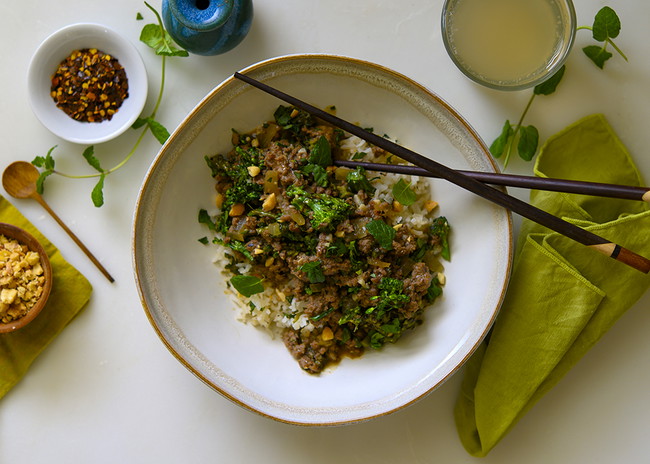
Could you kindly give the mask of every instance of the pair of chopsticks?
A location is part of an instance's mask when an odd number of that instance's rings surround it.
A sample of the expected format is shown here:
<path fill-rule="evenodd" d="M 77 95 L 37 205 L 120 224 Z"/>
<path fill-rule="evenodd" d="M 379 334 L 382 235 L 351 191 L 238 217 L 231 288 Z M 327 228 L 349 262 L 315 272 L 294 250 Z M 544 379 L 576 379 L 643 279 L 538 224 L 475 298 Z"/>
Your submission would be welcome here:
<path fill-rule="evenodd" d="M 644 273 L 650 272 L 650 260 L 606 239 L 574 225 L 499 190 L 463 171 L 457 171 L 399 145 L 298 99 L 246 75 L 236 72 L 234 77 L 311 114 L 347 132 L 357 136 L 397 156 L 421 169 L 429 175 L 444 179 L 479 196 L 563 235 Z M 649 190 L 645 189 L 643 194 L 637 192 L 637 198 L 647 200 Z"/>

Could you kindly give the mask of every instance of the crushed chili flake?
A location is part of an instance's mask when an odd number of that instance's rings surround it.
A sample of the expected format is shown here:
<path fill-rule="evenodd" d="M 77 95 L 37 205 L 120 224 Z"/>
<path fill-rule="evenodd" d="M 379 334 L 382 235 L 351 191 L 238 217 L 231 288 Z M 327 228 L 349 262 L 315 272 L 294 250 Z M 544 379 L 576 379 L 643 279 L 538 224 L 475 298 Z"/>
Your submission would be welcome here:
<path fill-rule="evenodd" d="M 52 78 L 51 95 L 57 106 L 73 119 L 84 122 L 99 122 L 111 119 L 128 96 L 128 82 L 125 70 L 116 58 L 92 47 L 73 51 L 66 59 L 61 62 Z"/>

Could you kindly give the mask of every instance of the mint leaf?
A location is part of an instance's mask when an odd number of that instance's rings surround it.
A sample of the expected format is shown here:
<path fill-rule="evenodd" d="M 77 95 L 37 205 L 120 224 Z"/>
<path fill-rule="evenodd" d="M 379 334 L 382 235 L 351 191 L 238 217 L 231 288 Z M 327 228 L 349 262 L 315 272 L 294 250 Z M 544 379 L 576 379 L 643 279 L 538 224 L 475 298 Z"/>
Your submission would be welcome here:
<path fill-rule="evenodd" d="M 495 158 L 502 156 L 507 145 L 508 141 L 513 134 L 513 129 L 509 120 L 506 120 L 500 135 L 493 141 L 489 148 L 490 151 Z"/>
<path fill-rule="evenodd" d="M 253 276 L 243 275 L 236 275 L 231 278 L 230 282 L 235 289 L 241 294 L 246 297 L 249 297 L 255 294 L 264 292 L 264 287 L 262 284 L 262 280 L 258 278 Z"/>
<path fill-rule="evenodd" d="M 590 45 L 592 46 L 587 46 L 582 49 L 586 56 L 595 64 L 602 70 L 606 61 L 610 59 L 613 55 L 604 48 L 594 45 Z"/>
<path fill-rule="evenodd" d="M 518 153 L 520 157 L 526 161 L 530 161 L 534 156 L 537 150 L 539 139 L 539 134 L 537 128 L 531 125 L 529 126 L 522 126 L 520 129 L 520 133 L 518 145 Z"/>
<path fill-rule="evenodd" d="M 99 160 L 95 157 L 94 156 L 94 148 L 93 146 L 89 146 L 83 151 L 82 155 L 86 160 L 90 166 L 91 166 L 99 172 L 103 172 L 103 169 L 101 168 Z"/>
<path fill-rule="evenodd" d="M 325 282 L 325 276 L 323 272 L 320 259 L 315 261 L 308 262 L 299 267 L 300 270 L 306 274 L 308 279 L 309 279 L 310 283 L 320 283 Z"/>
<path fill-rule="evenodd" d="M 42 172 L 41 172 L 36 182 L 36 187 L 37 193 L 42 194 L 43 194 L 44 190 L 44 182 L 46 178 L 52 174 L 53 174 L 53 170 L 47 170 Z"/>
<path fill-rule="evenodd" d="M 372 235 L 382 248 L 388 250 L 392 250 L 392 242 L 395 237 L 396 233 L 395 229 L 390 226 L 380 219 L 375 219 L 366 224 L 366 230 Z"/>
<path fill-rule="evenodd" d="M 198 214 L 198 222 L 207 226 L 209 230 L 216 231 L 216 225 L 215 223 L 209 215 L 207 211 L 208 210 L 202 209 L 201 208 Z"/>
<path fill-rule="evenodd" d="M 136 119 L 136 120 L 132 125 L 131 127 L 134 129 L 138 129 L 144 126 L 147 122 L 148 118 L 144 118 L 140 117 Z"/>
<path fill-rule="evenodd" d="M 349 189 L 353 193 L 357 193 L 358 191 L 362 190 L 372 195 L 376 189 L 367 178 L 365 169 L 361 167 L 357 167 L 354 171 L 349 172 L 346 177 Z"/>
<path fill-rule="evenodd" d="M 413 204 L 417 200 L 417 196 L 410 186 L 410 184 L 400 178 L 397 183 L 393 185 L 392 189 L 392 193 L 395 200 L 405 206 L 409 206 Z"/>
<path fill-rule="evenodd" d="M 163 125 L 151 118 L 147 118 L 147 124 L 152 133 L 157 140 L 162 144 L 164 144 L 171 134 L 168 131 Z"/>
<path fill-rule="evenodd" d="M 311 152 L 309 160 L 312 163 L 319 165 L 323 167 L 327 167 L 332 164 L 331 147 L 326 137 L 320 136 L 311 148 Z"/>
<path fill-rule="evenodd" d="M 546 96 L 554 93 L 563 76 L 565 72 L 566 67 L 564 64 L 555 74 L 545 81 L 538 85 L 534 87 L 534 95 L 542 95 Z"/>
<path fill-rule="evenodd" d="M 97 184 L 95 186 L 92 191 L 91 196 L 94 206 L 101 207 L 104 203 L 103 188 L 104 184 L 105 174 L 102 173 Z"/>
<path fill-rule="evenodd" d="M 329 182 L 326 169 L 318 164 L 309 163 L 302 168 L 301 167 L 301 171 L 307 174 L 311 174 L 314 178 L 314 182 L 319 186 L 323 187 L 327 187 Z"/>
<path fill-rule="evenodd" d="M 163 26 L 161 17 L 155 9 L 151 5 L 146 2 L 143 3 L 154 13 L 158 20 L 158 24 L 146 24 L 141 31 L 140 40 L 153 49 L 157 55 L 166 56 L 176 56 L 185 57 L 190 56 L 188 52 L 184 50 L 176 48 L 173 44 L 173 40 Z"/>
<path fill-rule="evenodd" d="M 598 41 L 603 42 L 611 38 L 615 38 L 619 35 L 621 28 L 620 19 L 612 8 L 605 6 L 596 14 L 592 28 L 593 38 Z"/>

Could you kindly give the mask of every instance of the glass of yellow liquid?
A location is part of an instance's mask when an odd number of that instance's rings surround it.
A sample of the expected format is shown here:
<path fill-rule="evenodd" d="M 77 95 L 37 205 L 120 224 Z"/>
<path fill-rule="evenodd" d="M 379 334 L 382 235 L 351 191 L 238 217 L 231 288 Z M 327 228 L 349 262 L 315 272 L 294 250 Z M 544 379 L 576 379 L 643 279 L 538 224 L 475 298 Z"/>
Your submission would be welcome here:
<path fill-rule="evenodd" d="M 571 0 L 445 0 L 442 17 L 442 33 L 445 46 L 450 57 L 461 71 L 473 81 L 494 89 L 505 90 L 519 90 L 535 86 L 552 76 L 564 63 L 573 45 L 576 29 L 576 14 Z"/>

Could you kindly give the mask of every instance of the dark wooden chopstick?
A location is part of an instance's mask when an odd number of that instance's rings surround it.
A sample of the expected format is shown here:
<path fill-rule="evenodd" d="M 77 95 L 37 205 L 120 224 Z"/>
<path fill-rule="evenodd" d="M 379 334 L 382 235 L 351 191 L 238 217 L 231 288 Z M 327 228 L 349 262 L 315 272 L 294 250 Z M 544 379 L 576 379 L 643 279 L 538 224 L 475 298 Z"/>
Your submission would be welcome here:
<path fill-rule="evenodd" d="M 604 238 L 576 226 L 492 187 L 468 176 L 410 150 L 318 108 L 243 74 L 236 72 L 234 77 L 311 114 L 347 132 L 357 136 L 379 147 L 452 183 L 507 209 L 559 233 L 644 273 L 648 273 L 650 269 L 650 260 Z"/>
<path fill-rule="evenodd" d="M 650 188 L 646 187 L 632 186 L 584 181 L 577 181 L 554 178 L 546 178 L 530 176 L 458 170 L 458 172 L 481 182 L 496 185 L 587 195 L 588 195 L 650 202 Z M 352 168 L 361 167 L 369 171 L 386 172 L 416 176 L 437 177 L 436 175 L 420 167 L 411 165 L 399 165 L 343 160 L 334 160 L 335 165 Z"/>

